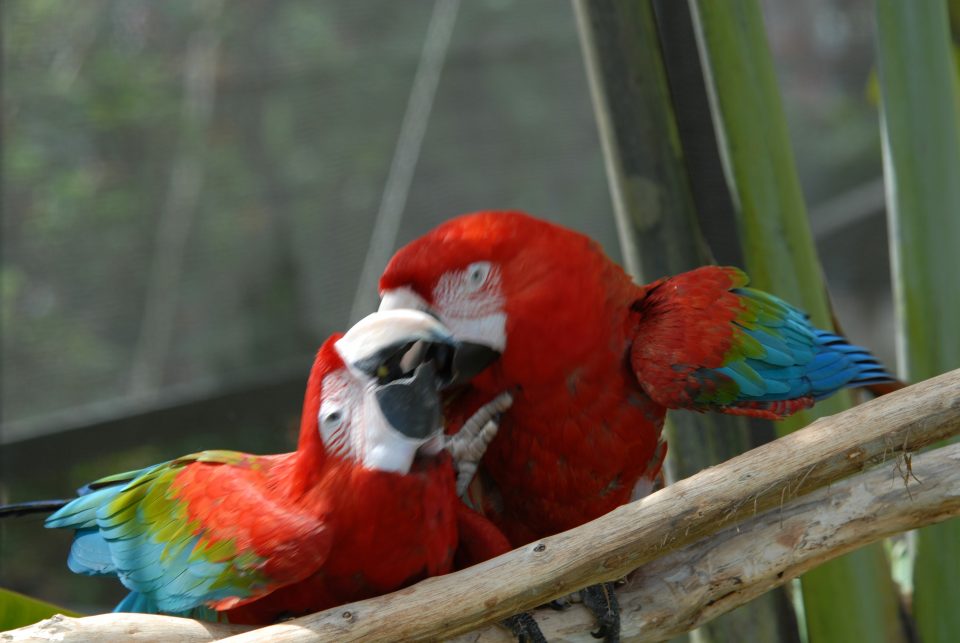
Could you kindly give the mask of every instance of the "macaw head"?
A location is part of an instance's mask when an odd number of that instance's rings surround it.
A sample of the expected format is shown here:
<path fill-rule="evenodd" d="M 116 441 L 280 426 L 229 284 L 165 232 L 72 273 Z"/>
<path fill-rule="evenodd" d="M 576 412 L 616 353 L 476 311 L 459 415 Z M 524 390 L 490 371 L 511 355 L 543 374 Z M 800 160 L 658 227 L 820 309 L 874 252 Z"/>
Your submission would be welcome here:
<path fill-rule="evenodd" d="M 379 310 L 414 309 L 435 314 L 463 345 L 460 355 L 477 356 L 485 350 L 493 356 L 504 356 L 499 368 L 528 373 L 539 365 L 529 363 L 528 356 L 537 355 L 543 368 L 549 367 L 551 353 L 569 349 L 579 339 L 567 330 L 579 319 L 585 322 L 601 308 L 593 304 L 592 296 L 600 296 L 597 271 L 583 270 L 589 260 L 606 261 L 598 245 L 582 234 L 519 212 L 481 212 L 461 216 L 446 222 L 400 249 L 390 261 L 380 279 L 381 304 Z"/>
<path fill-rule="evenodd" d="M 407 474 L 417 456 L 435 456 L 443 447 L 440 391 L 456 378 L 454 360 L 458 345 L 448 330 L 435 318 L 419 311 L 399 310 L 368 315 L 345 333 L 331 336 L 318 351 L 308 384 L 302 418 L 299 451 L 316 449 L 327 455 L 356 462 L 368 468 Z"/>

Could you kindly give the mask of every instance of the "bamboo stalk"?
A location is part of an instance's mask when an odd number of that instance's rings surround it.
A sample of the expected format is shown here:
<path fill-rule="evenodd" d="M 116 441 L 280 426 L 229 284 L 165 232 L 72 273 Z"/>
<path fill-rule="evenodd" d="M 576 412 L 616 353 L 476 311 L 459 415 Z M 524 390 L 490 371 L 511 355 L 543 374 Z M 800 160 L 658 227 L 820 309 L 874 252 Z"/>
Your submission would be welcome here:
<path fill-rule="evenodd" d="M 630 275 L 641 283 L 701 266 L 707 252 L 697 226 L 692 194 L 683 163 L 676 123 L 660 51 L 652 7 L 648 2 L 626 3 L 609 0 L 576 0 L 574 5 L 601 142 L 625 266 Z"/>
<path fill-rule="evenodd" d="M 709 84 L 719 138 L 737 215 L 746 265 L 757 287 L 775 292 L 804 307 L 818 326 L 829 327 L 831 322 L 829 309 L 824 295 L 819 262 L 813 245 L 800 183 L 797 175 L 772 59 L 767 43 L 761 12 L 756 0 L 732 0 L 721 3 L 697 0 L 691 3 Z M 782 253 L 770 252 L 771 246 L 776 246 Z"/>
<path fill-rule="evenodd" d="M 703 58 L 711 79 L 710 88 L 718 134 L 735 203 L 747 271 L 756 286 L 766 289 L 803 308 L 819 327 L 831 328 L 831 316 L 795 165 L 773 65 L 757 0 L 735 0 L 719 3 L 703 0 L 691 0 Z M 802 578 L 804 609 L 810 639 L 820 643 L 861 639 L 894 643 L 905 642 L 898 611 L 898 597 L 883 550 L 878 544 L 830 563 Z M 814 411 L 801 413 L 777 426 L 778 432 L 787 433 L 824 414 L 835 413 L 851 405 L 850 393 L 842 392 L 819 404 Z"/>
<path fill-rule="evenodd" d="M 957 248 L 960 243 L 960 118 L 957 77 L 950 37 L 948 9 L 944 0 L 905 3 L 888 0 L 877 1 L 877 28 L 881 98 L 881 123 L 895 298 L 898 312 L 898 359 L 903 376 L 917 380 L 960 365 L 960 300 L 957 296 Z M 955 608 L 960 589 L 960 521 L 955 520 L 918 532 L 914 576 L 913 610 L 918 632 L 925 643 L 955 641 L 960 631 L 960 612 Z"/>
<path fill-rule="evenodd" d="M 635 590 L 640 591 L 649 583 L 668 583 L 667 588 L 649 589 L 666 601 L 666 611 L 677 597 L 674 579 L 690 579 L 682 591 L 700 591 L 708 599 L 692 601 L 702 613 L 661 620 L 672 633 L 738 604 L 729 592 L 749 597 L 754 582 L 768 588 L 771 574 L 780 581 L 823 559 L 816 543 L 835 533 L 840 551 L 857 545 L 860 532 L 877 536 L 957 511 L 957 447 L 938 450 L 937 457 L 947 457 L 946 466 L 929 467 L 929 455 L 910 459 L 923 484 L 904 488 L 910 481 L 897 478 L 908 462 L 901 455 L 960 433 L 960 374 L 958 370 L 833 416 L 705 471 L 571 531 L 559 534 L 460 572 L 430 579 L 395 593 L 230 637 L 231 642 L 295 641 L 422 640 L 461 634 L 597 581 L 613 579 L 648 563 Z M 744 565 L 749 582 L 738 583 L 723 558 L 703 559 L 685 572 L 670 562 L 650 562 L 667 556 L 684 561 L 681 547 L 694 552 L 695 542 L 712 536 L 702 551 L 728 552 L 733 559 L 753 563 L 758 556 L 773 563 L 769 572 Z M 877 464 L 882 466 L 862 479 L 833 484 L 846 475 Z M 106 642 L 111 631 L 129 638 L 131 631 L 123 627 L 97 630 L 97 638 Z M 19 637 L 23 630 L 0 634 L 0 640 L 39 640 Z M 877 518 L 879 511 L 893 511 L 891 521 Z M 104 615 L 101 623 L 134 615 Z M 939 492 L 946 494 L 939 499 L 920 495 Z M 702 578 L 708 587 L 698 590 L 696 578 Z M 817 512 L 815 521 L 798 508 Z M 803 496 L 821 488 L 820 496 Z M 736 524 L 744 516 L 751 522 Z"/>
<path fill-rule="evenodd" d="M 625 265 L 634 279 L 641 283 L 712 263 L 711 254 L 703 240 L 695 209 L 695 198 L 683 156 L 674 101 L 667 77 L 656 17 L 651 2 L 621 2 L 614 0 L 575 0 L 574 6 L 606 167 Z M 664 476 L 668 484 L 750 449 L 750 426 L 745 418 L 721 415 L 672 412 L 663 429 L 669 445 Z M 780 623 L 779 597 L 772 594 L 735 614 L 710 624 L 710 639 L 740 641 L 748 633 L 759 634 L 765 641 L 780 641 L 779 630 L 792 630 L 794 623 Z M 709 109 L 699 115 L 710 123 Z"/>

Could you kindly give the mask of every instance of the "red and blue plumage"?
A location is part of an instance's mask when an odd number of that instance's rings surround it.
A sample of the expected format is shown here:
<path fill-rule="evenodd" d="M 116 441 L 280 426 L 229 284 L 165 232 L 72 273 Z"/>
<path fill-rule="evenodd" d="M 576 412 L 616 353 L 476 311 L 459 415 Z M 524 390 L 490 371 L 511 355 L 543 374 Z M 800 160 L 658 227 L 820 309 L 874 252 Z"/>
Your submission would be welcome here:
<path fill-rule="evenodd" d="M 396 252 L 381 278 L 382 310 L 405 307 L 431 310 L 461 339 L 488 345 L 502 352 L 501 358 L 472 381 L 471 389 L 448 401 L 449 427 L 454 427 L 477 407 L 505 389 L 513 393 L 514 400 L 481 464 L 473 498 L 517 546 L 588 522 L 650 489 L 666 451 L 659 441 L 666 410 L 673 407 L 780 419 L 844 387 L 891 380 L 871 354 L 836 335 L 813 327 L 806 315 L 777 297 L 748 287 L 746 275 L 736 268 L 708 266 L 646 285 L 636 285 L 592 240 L 571 230 L 516 212 L 481 212 L 452 219 Z"/>
<path fill-rule="evenodd" d="M 289 484 L 277 484 L 296 463 L 291 456 L 253 456 L 235 452 L 207 451 L 91 484 L 96 488 L 49 516 L 45 526 L 78 530 L 67 564 L 74 573 L 115 574 L 132 592 L 117 610 L 199 614 L 268 594 L 279 587 L 301 580 L 318 562 L 325 559 L 331 547 L 331 535 L 321 509 L 312 503 L 291 503 Z"/>
<path fill-rule="evenodd" d="M 47 519 L 46 526 L 77 530 L 67 564 L 77 574 L 115 574 L 131 592 L 116 611 L 158 612 L 240 623 L 265 623 L 396 590 L 425 577 L 450 572 L 456 561 L 464 565 L 491 557 L 510 549 L 506 540 L 490 523 L 464 506 L 457 496 L 452 461 L 445 451 L 432 449 L 429 456 L 415 456 L 405 471 L 382 470 L 359 458 L 374 433 L 347 436 L 356 447 L 352 458 L 326 444 L 317 423 L 332 399 L 345 431 L 359 431 L 359 413 L 370 413 L 375 385 L 356 380 L 356 363 L 348 369 L 338 351 L 336 334 L 319 351 L 307 385 L 297 451 L 288 454 L 260 456 L 230 451 L 206 451 L 96 481 Z M 354 407 L 342 400 L 358 400 Z"/>
<path fill-rule="evenodd" d="M 890 381 L 890 375 L 870 353 L 835 334 L 813 327 L 807 315 L 775 296 L 746 286 L 749 280 L 738 268 L 709 266 L 650 284 L 634 306 L 641 319 L 636 334 L 644 340 L 634 344 L 630 360 L 647 394 L 669 408 L 686 408 L 745 414 L 775 419 L 809 406 L 843 388 Z"/>
<path fill-rule="evenodd" d="M 297 498 L 298 490 L 289 483 L 296 464 L 290 456 L 258 456 L 216 451 L 200 453 L 139 471 L 125 482 L 98 489 L 72 502 L 48 519 L 46 526 L 78 530 L 67 564 L 76 573 L 117 575 L 131 592 L 116 611 L 158 612 L 240 623 L 269 623 L 280 617 L 303 614 L 394 590 L 421 579 L 451 571 L 460 536 L 470 539 L 472 533 L 458 529 L 468 510 L 456 501 L 453 474 L 446 456 L 404 475 L 336 463 L 324 470 L 315 490 Z"/>

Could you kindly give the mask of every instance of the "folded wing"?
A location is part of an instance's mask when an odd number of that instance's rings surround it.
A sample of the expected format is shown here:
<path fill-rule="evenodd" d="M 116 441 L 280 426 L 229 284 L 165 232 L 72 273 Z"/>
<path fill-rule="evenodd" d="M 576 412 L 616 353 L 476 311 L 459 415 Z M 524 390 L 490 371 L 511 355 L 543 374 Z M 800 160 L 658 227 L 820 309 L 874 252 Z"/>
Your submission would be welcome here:
<path fill-rule="evenodd" d="M 708 266 L 650 284 L 633 306 L 639 318 L 631 351 L 631 365 L 642 387 L 657 402 L 667 407 L 717 411 L 776 419 L 803 409 L 843 388 L 894 381 L 872 354 L 833 333 L 815 328 L 805 314 L 779 298 L 747 286 L 748 278 L 737 268 Z"/>
<path fill-rule="evenodd" d="M 68 561 L 71 570 L 82 574 L 115 574 L 132 593 L 117 609 L 121 611 L 153 611 L 200 615 L 209 608 L 223 610 L 255 600 L 279 588 L 307 577 L 321 566 L 330 548 L 330 533 L 321 515 L 282 505 L 267 482 L 266 470 L 272 463 L 271 459 L 226 451 L 205 451 L 152 467 L 95 481 L 80 491 L 85 493 L 48 518 L 47 527 L 74 528 L 77 532 Z"/>

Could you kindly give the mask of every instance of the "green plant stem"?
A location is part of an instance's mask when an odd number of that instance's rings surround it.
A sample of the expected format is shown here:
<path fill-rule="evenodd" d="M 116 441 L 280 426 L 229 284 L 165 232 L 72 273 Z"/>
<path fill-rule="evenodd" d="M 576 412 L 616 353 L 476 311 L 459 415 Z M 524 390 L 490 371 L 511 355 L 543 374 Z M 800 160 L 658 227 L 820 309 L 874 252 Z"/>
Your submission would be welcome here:
<path fill-rule="evenodd" d="M 692 193 L 679 139 L 673 100 L 668 86 L 654 12 L 649 2 L 628 3 L 609 0 L 578 0 L 575 4 L 621 241 L 625 263 L 637 282 L 646 282 L 712 262 L 698 225 Z M 664 430 L 669 442 L 667 477 L 669 483 L 705 468 L 750 449 L 750 428 L 744 418 L 671 412 Z M 689 637 L 696 641 L 739 641 L 758 636 L 767 641 L 793 641 L 793 619 L 784 620 L 778 604 L 786 602 L 781 590 L 770 593 L 702 627 Z"/>
<path fill-rule="evenodd" d="M 944 0 L 917 2 L 878 0 L 876 8 L 884 162 L 887 186 L 894 287 L 898 316 L 898 356 L 902 373 L 909 381 L 927 378 L 960 365 L 960 300 L 958 293 L 957 249 L 960 244 L 960 115 L 955 59 L 951 45 L 948 8 Z M 960 631 L 960 610 L 956 610 L 960 587 L 960 521 L 955 520 L 918 531 L 913 583 L 914 588 L 913 609 L 919 635 L 925 643 L 955 642 Z"/>
<path fill-rule="evenodd" d="M 767 43 L 761 12 L 757 0 L 697 0 L 694 5 L 704 67 L 708 71 L 716 126 L 737 215 L 747 271 L 756 286 L 770 291 L 805 309 L 819 327 L 831 327 L 830 312 L 792 152 L 772 60 Z M 897 596 L 882 548 L 876 545 L 828 563 L 802 579 L 804 607 L 810 641 L 817 643 L 863 640 L 893 643 L 904 641 L 897 606 Z M 796 429 L 818 416 L 837 412 L 851 405 L 850 395 L 840 394 L 778 427 L 781 433 Z"/>

